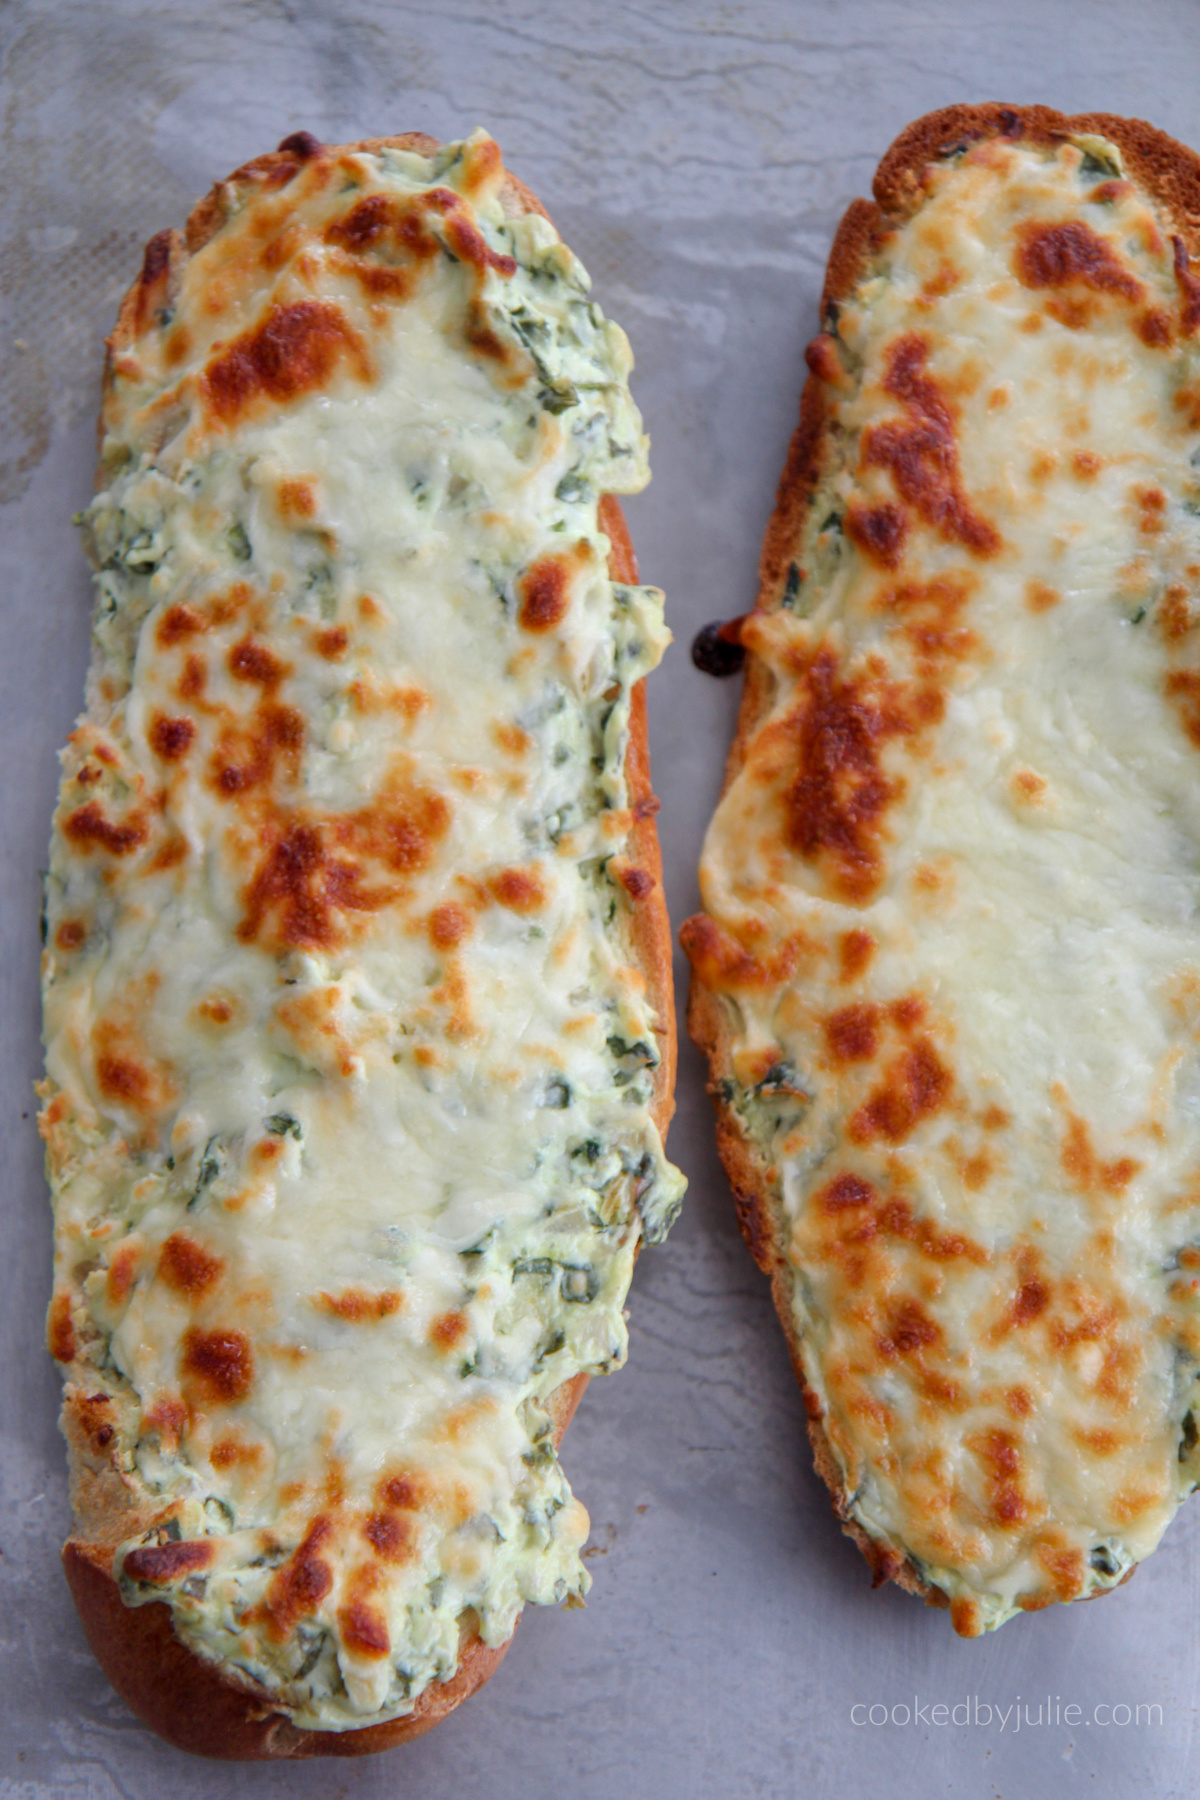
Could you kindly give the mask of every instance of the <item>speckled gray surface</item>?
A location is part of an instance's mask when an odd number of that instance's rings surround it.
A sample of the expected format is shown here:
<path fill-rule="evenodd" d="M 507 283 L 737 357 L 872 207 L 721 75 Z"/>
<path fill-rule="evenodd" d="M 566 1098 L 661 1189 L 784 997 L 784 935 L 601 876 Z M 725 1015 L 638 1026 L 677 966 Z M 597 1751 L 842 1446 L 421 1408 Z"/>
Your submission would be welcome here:
<path fill-rule="evenodd" d="M 796 1392 L 764 1285 L 736 1235 L 695 1054 L 684 1051 L 672 1148 L 693 1182 L 684 1220 L 636 1273 L 628 1370 L 593 1386 L 566 1443 L 566 1466 L 593 1519 L 593 1594 L 585 1613 L 530 1613 L 493 1683 L 429 1739 L 364 1762 L 261 1769 L 202 1764 L 166 1749 L 126 1715 L 86 1650 L 57 1567 L 68 1519 L 54 1372 L 41 1348 L 50 1230 L 30 1088 L 38 1070 L 37 893 L 60 746 L 78 706 L 87 648 L 88 582 L 67 519 L 89 496 L 101 339 L 148 234 L 179 219 L 211 179 L 300 126 L 333 141 L 415 127 L 449 137 L 485 123 L 592 270 L 600 300 L 628 328 L 638 359 L 636 389 L 654 441 L 654 486 L 629 509 L 646 577 L 666 587 L 678 645 L 653 687 L 652 742 L 673 918 L 692 910 L 700 833 L 718 787 L 736 694 L 693 671 L 685 647 L 698 625 L 750 602 L 759 540 L 793 418 L 821 274 L 835 220 L 905 121 L 950 100 L 996 98 L 1134 113 L 1200 143 L 1200 7 L 1192 0 L 895 0 L 561 5 L 312 0 L 8 0 L 0 9 L 3 178 L 0 182 L 0 756 L 7 773 L 0 795 L 0 1117 L 5 1143 L 0 1235 L 0 1800 L 436 1795 L 475 1800 L 564 1793 L 571 1800 L 784 1796 L 1178 1796 L 1196 1785 L 1200 1519 L 1184 1514 L 1134 1583 L 1103 1602 L 1023 1619 L 974 1644 L 895 1589 L 870 1594 L 865 1566 L 837 1531 L 811 1470 Z"/>

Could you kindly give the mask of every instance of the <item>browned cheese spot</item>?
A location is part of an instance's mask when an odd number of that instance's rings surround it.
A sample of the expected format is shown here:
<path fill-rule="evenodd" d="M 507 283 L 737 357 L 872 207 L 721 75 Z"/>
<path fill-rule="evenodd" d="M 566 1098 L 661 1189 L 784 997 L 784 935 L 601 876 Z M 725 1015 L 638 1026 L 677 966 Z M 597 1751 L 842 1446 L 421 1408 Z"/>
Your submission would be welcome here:
<path fill-rule="evenodd" d="M 317 505 L 313 482 L 309 479 L 294 477 L 282 480 L 279 484 L 277 497 L 280 512 L 285 519 L 291 521 L 304 521 L 316 516 Z"/>
<path fill-rule="evenodd" d="M 311 1524 L 303 1540 L 291 1557 L 274 1575 L 258 1615 L 267 1625 L 275 1641 L 284 1641 L 299 1621 L 312 1615 L 333 1585 L 332 1571 L 319 1553 L 332 1536 L 333 1526 L 329 1518 L 320 1515 Z"/>
<path fill-rule="evenodd" d="M 1037 614 L 1043 613 L 1051 609 L 1061 601 L 1061 594 L 1056 588 L 1038 579 L 1030 579 L 1026 584 L 1024 596 L 1025 605 L 1030 612 Z"/>
<path fill-rule="evenodd" d="M 165 1396 L 158 1399 L 151 1410 L 143 1415 L 141 1428 L 143 1434 L 158 1435 L 164 1448 L 172 1451 L 176 1448 L 186 1429 L 189 1421 L 188 1409 L 182 1401 L 170 1396 Z"/>
<path fill-rule="evenodd" d="M 448 1352 L 461 1342 L 468 1332 L 469 1324 L 465 1313 L 452 1309 L 436 1318 L 431 1325 L 429 1335 L 431 1343 L 440 1351 Z"/>
<path fill-rule="evenodd" d="M 471 934 L 473 923 L 470 913 L 462 906 L 453 902 L 446 902 L 433 909 L 429 919 L 429 936 L 434 947 L 443 951 L 453 949 Z"/>
<path fill-rule="evenodd" d="M 107 1298 L 112 1306 L 119 1307 L 129 1295 L 135 1283 L 142 1259 L 142 1248 L 140 1244 L 127 1242 L 118 1248 L 110 1261 L 105 1284 Z"/>
<path fill-rule="evenodd" d="M 231 1329 L 206 1331 L 191 1327 L 184 1336 L 180 1368 L 182 1376 L 196 1384 L 204 1398 L 212 1404 L 233 1403 L 244 1399 L 249 1392 L 254 1380 L 254 1357 L 249 1338 L 241 1331 Z"/>
<path fill-rule="evenodd" d="M 412 1520 L 398 1513 L 380 1511 L 368 1515 L 363 1524 L 363 1534 L 377 1555 L 385 1562 L 400 1564 L 413 1560 L 416 1554 L 416 1531 Z"/>
<path fill-rule="evenodd" d="M 862 466 L 888 469 L 901 499 L 945 540 L 959 543 L 979 557 L 987 557 L 999 550 L 1001 541 L 996 529 L 974 511 L 962 490 L 955 420 L 937 382 L 926 371 L 930 345 L 920 333 L 910 332 L 898 339 L 888 350 L 884 390 L 904 406 L 905 419 L 870 426 L 863 436 Z"/>
<path fill-rule="evenodd" d="M 380 1614 L 360 1599 L 354 1599 L 339 1611 L 338 1621 L 343 1643 L 348 1650 L 362 1658 L 377 1659 L 386 1656 L 391 1648 L 386 1622 Z"/>
<path fill-rule="evenodd" d="M 1137 515 L 1139 530 L 1143 536 L 1152 537 L 1157 535 L 1163 530 L 1168 498 L 1161 488 L 1149 485 L 1135 485 L 1131 496 Z"/>
<path fill-rule="evenodd" d="M 1172 583 L 1168 587 L 1158 607 L 1158 623 L 1163 636 L 1170 643 L 1181 641 L 1191 628 L 1192 619 L 1188 588 L 1183 583 Z"/>
<path fill-rule="evenodd" d="M 546 903 L 546 891 L 539 871 L 535 868 L 514 867 L 502 870 L 488 881 L 488 890 L 499 905 L 520 914 L 530 914 L 540 910 Z"/>
<path fill-rule="evenodd" d="M 238 1468 L 254 1468 L 260 1466 L 264 1460 L 264 1451 L 261 1444 L 247 1442 L 237 1437 L 227 1436 L 214 1443 L 210 1456 L 211 1466 L 220 1472 Z"/>
<path fill-rule="evenodd" d="M 286 305 L 273 305 L 261 325 L 239 337 L 208 365 L 202 380 L 210 407 L 218 419 L 230 425 L 262 402 L 286 404 L 308 393 L 327 388 L 340 364 L 349 363 L 359 380 L 368 380 L 371 372 L 365 348 L 338 308 L 330 302 L 308 300 Z"/>
<path fill-rule="evenodd" d="M 931 1220 L 916 1217 L 909 1202 L 901 1197 L 881 1195 L 872 1183 L 850 1171 L 837 1175 L 812 1198 L 811 1207 L 817 1219 L 831 1221 L 823 1246 L 823 1259 L 840 1264 L 848 1286 L 860 1286 L 868 1278 L 872 1245 L 878 1240 L 899 1240 L 913 1245 L 935 1263 L 963 1259 L 982 1264 L 987 1261 L 986 1251 L 962 1234 L 942 1231 Z"/>
<path fill-rule="evenodd" d="M 493 726 L 493 735 L 496 741 L 505 752 L 513 756 L 522 756 L 529 750 L 532 740 L 530 734 L 514 723 L 499 723 Z"/>
<path fill-rule="evenodd" d="M 445 230 L 448 243 L 460 260 L 471 264 L 480 271 L 489 268 L 507 279 L 515 274 L 518 266 L 514 258 L 504 253 L 493 251 L 487 244 L 483 234 L 459 206 L 449 214 Z"/>
<path fill-rule="evenodd" d="M 155 635 L 160 648 L 169 648 L 208 629 L 209 621 L 195 609 L 183 603 L 178 603 L 168 608 L 158 623 Z"/>
<path fill-rule="evenodd" d="M 199 1299 L 216 1284 L 225 1268 L 223 1259 L 207 1250 L 187 1233 L 179 1231 L 172 1234 L 164 1243 L 160 1252 L 157 1268 L 159 1279 L 173 1292 L 189 1300 Z"/>
<path fill-rule="evenodd" d="M 1100 1193 L 1116 1196 L 1122 1194 L 1143 1165 L 1130 1157 L 1122 1157 L 1105 1162 L 1097 1155 L 1086 1122 L 1069 1113 L 1061 1154 L 1062 1167 L 1075 1186 L 1086 1195 Z"/>
<path fill-rule="evenodd" d="M 1002 1429 L 995 1429 L 966 1438 L 967 1447 L 972 1450 L 982 1465 L 990 1490 L 990 1514 L 992 1522 L 1004 1529 L 1012 1529 L 1024 1522 L 1029 1512 L 1029 1503 L 1021 1489 L 1023 1464 L 1019 1441 L 1013 1432 Z"/>
<path fill-rule="evenodd" d="M 314 641 L 318 653 L 326 660 L 337 661 L 344 655 L 349 643 L 349 635 L 345 627 L 325 627 L 316 632 Z"/>
<path fill-rule="evenodd" d="M 370 298 L 403 301 L 413 293 L 417 278 L 442 252 L 443 244 L 457 262 L 471 269 L 476 291 L 489 268 L 507 279 L 517 271 L 515 259 L 492 250 L 470 217 L 462 197 L 449 189 L 437 188 L 412 198 L 400 199 L 377 194 L 364 197 L 325 231 L 326 242 L 344 254 L 349 270 Z M 476 292 L 468 303 L 468 340 L 477 349 L 505 363 L 512 358 L 512 346 L 501 343 L 487 323 Z M 439 216 L 443 222 L 440 235 L 435 224 Z"/>
<path fill-rule="evenodd" d="M 74 844 L 86 852 L 98 847 L 117 857 L 125 856 L 146 842 L 149 834 L 148 826 L 141 814 L 135 813 L 122 823 L 112 822 L 97 801 L 90 801 L 67 817 L 63 824 L 63 834 Z"/>
<path fill-rule="evenodd" d="M 365 886 L 364 862 L 372 862 L 393 877 L 409 877 L 428 867 L 450 825 L 451 811 L 444 797 L 417 787 L 380 797 L 356 813 L 311 820 L 285 814 L 263 827 L 264 854 L 243 896 L 245 913 L 236 933 L 243 943 L 268 938 L 282 945 L 316 949 L 332 947 L 346 937 L 346 915 L 369 915 L 395 902 L 406 890 L 402 882 L 386 881 L 377 886 Z"/>
<path fill-rule="evenodd" d="M 960 580 L 942 577 L 925 582 L 901 583 L 884 591 L 877 603 L 880 609 L 894 613 L 900 619 L 902 632 L 912 651 L 917 669 L 926 679 L 939 675 L 952 663 L 963 661 L 979 648 L 977 636 L 959 622 L 969 596 L 967 586 Z M 938 688 L 931 686 L 919 693 L 919 705 L 930 720 L 940 717 L 944 702 Z"/>
<path fill-rule="evenodd" d="M 850 1063 L 872 1060 L 877 1053 L 879 1042 L 879 1007 L 871 1003 L 855 1003 L 840 1010 L 824 1020 L 823 1027 L 828 1051 L 834 1063 Z"/>
<path fill-rule="evenodd" d="M 845 983 L 853 981 L 863 974 L 873 958 L 877 946 L 876 941 L 870 932 L 856 928 L 841 934 L 839 941 L 839 979 Z"/>
<path fill-rule="evenodd" d="M 231 1022 L 234 1016 L 234 1004 L 219 993 L 198 1003 L 196 1010 L 204 1019 L 211 1023 L 222 1026 Z"/>
<path fill-rule="evenodd" d="M 1038 1546 L 1037 1560 L 1049 1577 L 1054 1596 L 1059 1601 L 1069 1601 L 1078 1595 L 1083 1587 L 1084 1577 L 1083 1553 L 1079 1548 L 1047 1542 Z"/>
<path fill-rule="evenodd" d="M 304 716 L 296 709 L 264 698 L 256 706 L 248 722 L 242 726 L 222 730 L 212 764 L 211 779 L 218 792 L 231 799 L 273 781 L 278 763 L 282 762 L 291 781 L 297 780 L 305 737 Z"/>
<path fill-rule="evenodd" d="M 377 1489 L 377 1497 L 381 1505 L 404 1511 L 413 1511 L 419 1509 L 427 1499 L 426 1484 L 419 1475 L 409 1472 L 395 1472 L 382 1478 Z"/>
<path fill-rule="evenodd" d="M 918 1025 L 924 1022 L 927 1010 L 925 1001 L 916 995 L 904 995 L 888 1003 L 887 1012 L 894 1025 L 902 1032 L 909 1033 Z"/>
<path fill-rule="evenodd" d="M 787 792 L 787 842 L 806 860 L 825 863 L 834 894 L 849 901 L 865 902 L 879 886 L 884 872 L 880 845 L 884 809 L 903 794 L 903 783 L 884 774 L 879 753 L 886 741 L 912 732 L 911 720 L 899 703 L 898 689 L 885 678 L 864 675 L 842 678 L 834 651 L 825 646 L 816 653 L 800 684 L 801 699 L 793 720 L 799 772 Z"/>
<path fill-rule="evenodd" d="M 953 1077 L 927 1039 L 918 1039 L 910 1048 L 887 1066 L 880 1084 L 851 1118 L 847 1129 L 854 1142 L 869 1142 L 879 1137 L 897 1144 L 908 1138 L 920 1123 L 938 1113 L 947 1102 L 953 1085 Z"/>
<path fill-rule="evenodd" d="M 698 914 L 685 921 L 679 931 L 680 942 L 699 981 L 715 991 L 735 991 L 740 988 L 761 989 L 778 985 L 791 978 L 800 960 L 804 942 L 801 935 L 788 939 L 766 960 L 760 960 L 727 934 L 707 914 Z"/>
<path fill-rule="evenodd" d="M 290 671 L 288 667 L 266 646 L 246 636 L 230 649 L 227 661 L 230 672 L 236 679 L 261 686 L 266 691 L 272 691 Z"/>
<path fill-rule="evenodd" d="M 1149 308 L 1141 315 L 1138 325 L 1138 334 L 1142 342 L 1149 348 L 1168 348 L 1172 341 L 1172 326 L 1170 315 L 1163 309 Z"/>
<path fill-rule="evenodd" d="M 884 568 L 893 569 L 900 564 L 907 534 L 907 520 L 902 508 L 887 501 L 868 508 L 852 501 L 847 510 L 845 524 L 850 539 L 871 561 Z"/>
<path fill-rule="evenodd" d="M 187 752 L 195 736 L 195 725 L 191 719 L 157 714 L 152 718 L 148 735 L 152 749 L 161 760 L 171 762 L 180 760 Z"/>
<path fill-rule="evenodd" d="M 133 1028 L 126 1024 L 101 1017 L 93 1027 L 92 1038 L 97 1088 L 104 1099 L 149 1119 L 175 1096 L 175 1086 L 166 1069 L 155 1063 L 143 1049 Z"/>
<path fill-rule="evenodd" d="M 1164 686 L 1167 695 L 1178 703 L 1185 731 L 1193 744 L 1200 749 L 1200 675 L 1192 671 L 1175 671 L 1167 675 Z"/>
<path fill-rule="evenodd" d="M 1051 1287 L 1040 1271 L 1037 1254 L 1028 1247 L 1019 1251 L 1016 1258 L 1016 1287 L 1011 1299 L 989 1334 L 991 1341 L 999 1342 L 1011 1332 L 1024 1329 L 1043 1317 L 1050 1305 L 1053 1297 Z"/>
<path fill-rule="evenodd" d="M 523 629 L 536 634 L 548 633 L 559 624 L 568 610 L 571 566 L 564 556 L 549 554 L 537 559 L 518 581 L 519 604 L 518 619 Z"/>
<path fill-rule="evenodd" d="M 82 946 L 88 935 L 87 928 L 82 921 L 71 919 L 63 921 L 58 927 L 55 934 L 56 947 L 64 951 L 73 951 Z"/>
<path fill-rule="evenodd" d="M 884 1359 L 890 1361 L 917 1354 L 938 1342 L 942 1336 L 941 1330 L 914 1298 L 901 1298 L 890 1310 L 885 1333 L 876 1338 L 876 1348 Z"/>
<path fill-rule="evenodd" d="M 1046 311 L 1071 330 L 1087 327 L 1093 316 L 1096 304 L 1088 296 L 1111 296 L 1137 303 L 1143 296 L 1142 285 L 1125 266 L 1110 244 L 1082 221 L 1069 221 L 1057 224 L 1028 224 L 1020 228 L 1014 266 L 1019 279 L 1028 289 L 1054 291 Z"/>
<path fill-rule="evenodd" d="M 162 1544 L 136 1547 L 127 1553 L 123 1561 L 123 1574 L 134 1580 L 155 1585 L 168 1584 L 187 1574 L 207 1568 L 213 1560 L 213 1544 L 204 1540 L 182 1540 Z"/>
<path fill-rule="evenodd" d="M 195 701 L 203 697 L 207 684 L 207 667 L 202 656 L 191 654 L 185 660 L 184 667 L 177 685 L 177 692 L 180 698 L 186 701 Z"/>
<path fill-rule="evenodd" d="M 1014 772 L 1011 781 L 1011 786 L 1016 798 L 1034 805 L 1041 801 L 1047 791 L 1047 781 L 1031 769 L 1022 768 Z"/>
<path fill-rule="evenodd" d="M 146 245 L 137 287 L 136 312 L 136 329 L 140 334 L 162 313 L 167 301 L 173 233 L 170 229 L 164 229 L 153 236 Z"/>
<path fill-rule="evenodd" d="M 332 1293 L 323 1291 L 314 1297 L 313 1304 L 330 1315 L 354 1323 L 378 1322 L 399 1312 L 403 1304 L 403 1295 L 397 1290 L 377 1290 L 355 1287 Z"/>
<path fill-rule="evenodd" d="M 48 1312 L 47 1325 L 47 1340 L 50 1353 L 54 1359 L 64 1363 L 72 1361 L 76 1355 L 77 1343 L 71 1312 L 71 1293 L 67 1290 L 61 1290 L 53 1296 Z"/>
<path fill-rule="evenodd" d="M 624 890 L 635 903 L 645 900 L 653 893 L 657 885 L 654 876 L 648 871 L 622 857 L 615 857 L 610 861 L 609 869 Z"/>

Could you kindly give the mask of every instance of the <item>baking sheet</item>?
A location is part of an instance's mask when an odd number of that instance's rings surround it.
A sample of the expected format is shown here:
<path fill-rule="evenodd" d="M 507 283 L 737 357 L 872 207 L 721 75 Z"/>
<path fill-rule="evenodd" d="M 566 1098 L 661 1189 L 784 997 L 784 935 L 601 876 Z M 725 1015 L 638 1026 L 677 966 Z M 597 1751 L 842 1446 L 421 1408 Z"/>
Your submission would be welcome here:
<path fill-rule="evenodd" d="M 87 1652 L 57 1565 L 68 1521 L 56 1375 L 42 1349 L 50 1228 L 30 1087 L 38 1073 L 37 916 L 57 753 L 78 708 L 87 653 L 90 588 L 68 519 L 90 497 L 101 340 L 150 233 L 181 218 L 211 180 L 301 126 L 332 142 L 416 127 L 450 138 L 486 124 L 592 271 L 599 300 L 629 331 L 639 363 L 634 385 L 653 439 L 654 486 L 629 509 L 645 577 L 666 587 L 677 646 L 652 684 L 652 746 L 673 920 L 693 910 L 699 838 L 718 788 L 737 693 L 692 669 L 686 648 L 696 628 L 751 603 L 758 545 L 791 428 L 831 230 L 900 126 L 933 106 L 988 97 L 1141 114 L 1191 143 L 1200 142 L 1200 9 L 1190 0 L 958 0 L 708 4 L 389 4 L 382 0 L 7 1 L 0 9 L 3 180 L 0 186 L 0 759 L 7 772 L 0 794 L 0 1119 L 4 1132 L 0 1257 L 0 1800 L 217 1800 L 217 1796 L 566 1795 L 572 1800 L 765 1796 L 1165 1796 L 1188 1793 L 1197 1700 L 1200 1516 L 1184 1513 L 1134 1583 L 1102 1602 L 1018 1620 L 974 1644 L 893 1587 L 871 1594 L 865 1564 L 837 1530 L 811 1467 L 797 1394 L 765 1285 L 737 1237 L 695 1052 L 684 1049 L 671 1148 L 693 1186 L 670 1242 L 642 1257 L 634 1285 L 628 1370 L 592 1386 L 564 1448 L 569 1477 L 591 1512 L 593 1593 L 585 1613 L 530 1611 L 494 1680 L 433 1736 L 377 1759 L 276 1768 L 202 1764 L 164 1747 L 126 1713 Z"/>

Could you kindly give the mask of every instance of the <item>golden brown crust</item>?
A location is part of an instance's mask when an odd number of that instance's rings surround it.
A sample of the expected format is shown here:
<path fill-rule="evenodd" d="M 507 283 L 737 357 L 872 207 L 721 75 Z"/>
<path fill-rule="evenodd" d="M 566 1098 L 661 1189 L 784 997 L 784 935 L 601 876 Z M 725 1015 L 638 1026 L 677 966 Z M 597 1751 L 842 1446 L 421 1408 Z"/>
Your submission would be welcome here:
<path fill-rule="evenodd" d="M 169 1607 L 156 1601 L 134 1609 L 124 1605 L 112 1572 L 113 1546 L 70 1539 L 63 1550 L 64 1572 L 90 1647 L 114 1688 L 142 1721 L 177 1748 L 220 1760 L 267 1760 L 369 1754 L 418 1737 L 438 1723 L 492 1675 L 513 1640 L 492 1649 L 473 1634 L 464 1645 L 454 1677 L 426 1688 L 407 1717 L 344 1732 L 302 1730 L 247 1685 L 242 1687 L 197 1656 L 174 1635 Z M 589 1378 L 583 1373 L 556 1391 L 549 1402 L 556 1442 L 560 1443 Z"/>
<path fill-rule="evenodd" d="M 1200 254 L 1200 156 L 1146 122 L 1099 113 L 1068 116 L 1043 106 L 1021 107 L 992 103 L 946 107 L 910 123 L 884 154 L 873 181 L 874 201 L 855 199 L 842 218 L 832 244 L 821 301 L 823 322 L 850 295 L 886 232 L 902 222 L 920 200 L 924 173 L 930 162 L 958 147 L 992 135 L 1047 144 L 1082 135 L 1101 136 L 1118 145 L 1130 174 L 1158 203 L 1170 232 L 1180 238 L 1189 255 Z M 745 1136 L 721 1085 L 729 1070 L 731 1029 L 722 1001 L 692 973 L 687 1020 L 690 1035 L 709 1060 L 719 1152 L 734 1193 L 740 1229 L 760 1268 L 767 1274 L 804 1399 L 816 1470 L 831 1491 L 834 1511 L 871 1566 L 874 1586 L 890 1579 L 935 1607 L 949 1606 L 948 1598 L 889 1548 L 873 1540 L 848 1513 L 841 1472 L 823 1424 L 819 1400 L 805 1381 L 773 1180 L 766 1161 Z M 826 384 L 814 374 L 804 383 L 800 411 L 761 552 L 757 610 L 775 605 L 799 540 L 806 510 L 821 478 L 828 411 Z M 747 745 L 772 702 L 772 676 L 760 660 L 748 653 L 741 705 L 725 774 L 726 789 L 741 769 Z"/>
<path fill-rule="evenodd" d="M 426 1688 L 409 1716 L 345 1732 L 300 1730 L 264 1696 L 232 1680 L 194 1654 L 174 1635 L 169 1608 L 162 1602 L 127 1608 L 112 1573 L 115 1544 L 150 1521 L 131 1512 L 133 1492 L 98 1443 L 86 1400 L 68 1394 L 63 1417 L 73 1449 L 75 1513 L 88 1516 L 104 1537 L 70 1538 L 63 1551 L 65 1574 L 91 1649 L 116 1690 L 139 1718 L 175 1747 L 227 1761 L 369 1754 L 406 1741 L 432 1728 L 490 1677 L 512 1641 L 491 1649 L 472 1633 L 464 1645 L 454 1677 Z M 644 679 L 632 691 L 626 777 L 634 822 L 629 840 L 631 860 L 654 884 L 631 904 L 630 942 L 657 1017 L 660 1057 L 651 1112 L 664 1137 L 674 1109 L 676 1038 L 670 927 L 663 892 L 661 857 L 651 785 Z M 280 184 L 322 147 L 302 133 L 240 168 L 196 205 L 182 231 L 161 231 L 147 245 L 141 272 L 122 302 L 107 347 L 105 395 L 111 382 L 114 358 L 132 347 L 150 311 L 164 304 L 176 290 L 184 264 L 221 228 L 233 184 Z M 610 541 L 610 573 L 620 583 L 637 583 L 638 566 L 623 512 L 614 495 L 600 500 L 600 524 Z M 552 1393 L 547 1403 L 559 1444 L 590 1378 L 582 1373 Z M 393 148 L 431 154 L 440 141 L 418 132 L 339 146 L 338 154 Z M 502 197 L 507 212 L 549 215 L 529 189 L 508 173 Z"/>

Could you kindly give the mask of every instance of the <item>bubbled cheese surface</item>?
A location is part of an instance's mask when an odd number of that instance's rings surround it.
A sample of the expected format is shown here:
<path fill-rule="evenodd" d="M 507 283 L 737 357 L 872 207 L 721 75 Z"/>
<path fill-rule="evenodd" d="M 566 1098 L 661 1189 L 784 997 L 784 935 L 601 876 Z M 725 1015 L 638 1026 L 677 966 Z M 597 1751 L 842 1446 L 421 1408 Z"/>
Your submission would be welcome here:
<path fill-rule="evenodd" d="M 658 1026 L 631 946 L 631 909 L 650 878 L 623 857 L 632 823 L 624 771 L 631 689 L 667 644 L 659 593 L 610 581 L 599 496 L 638 490 L 649 477 L 624 336 L 588 299 L 586 274 L 545 219 L 505 207 L 499 151 L 483 134 L 427 157 L 393 148 L 321 152 L 280 183 L 234 177 L 216 234 L 149 296 L 113 363 L 98 494 L 84 521 L 99 584 L 88 708 L 66 752 L 47 888 L 45 1131 L 58 1228 L 50 1339 L 120 1476 L 117 1567 L 127 1603 L 167 1598 L 184 1641 L 312 1726 L 339 1729 L 397 1715 L 456 1667 L 464 1617 L 489 1645 L 505 1641 L 523 1603 L 582 1595 L 587 1518 L 559 1468 L 544 1401 L 564 1381 L 623 1362 L 625 1298 L 638 1239 L 663 1234 L 683 1189 L 649 1115 Z"/>
<path fill-rule="evenodd" d="M 851 1514 L 891 1557 L 942 1589 L 964 1634 L 1113 1583 L 1150 1552 L 1199 1473 L 1193 1412 L 1200 1364 L 1200 667 L 1195 626 L 1200 580 L 1200 394 L 1196 283 L 1112 145 L 1085 139 L 1051 148 L 988 141 L 931 167 L 906 221 L 889 231 L 809 357 L 826 409 L 824 471 L 775 591 L 743 632 L 770 687 L 703 853 L 703 915 L 684 930 L 699 978 L 718 994 L 729 1035 L 723 1090 L 766 1168 L 796 1333 Z"/>

